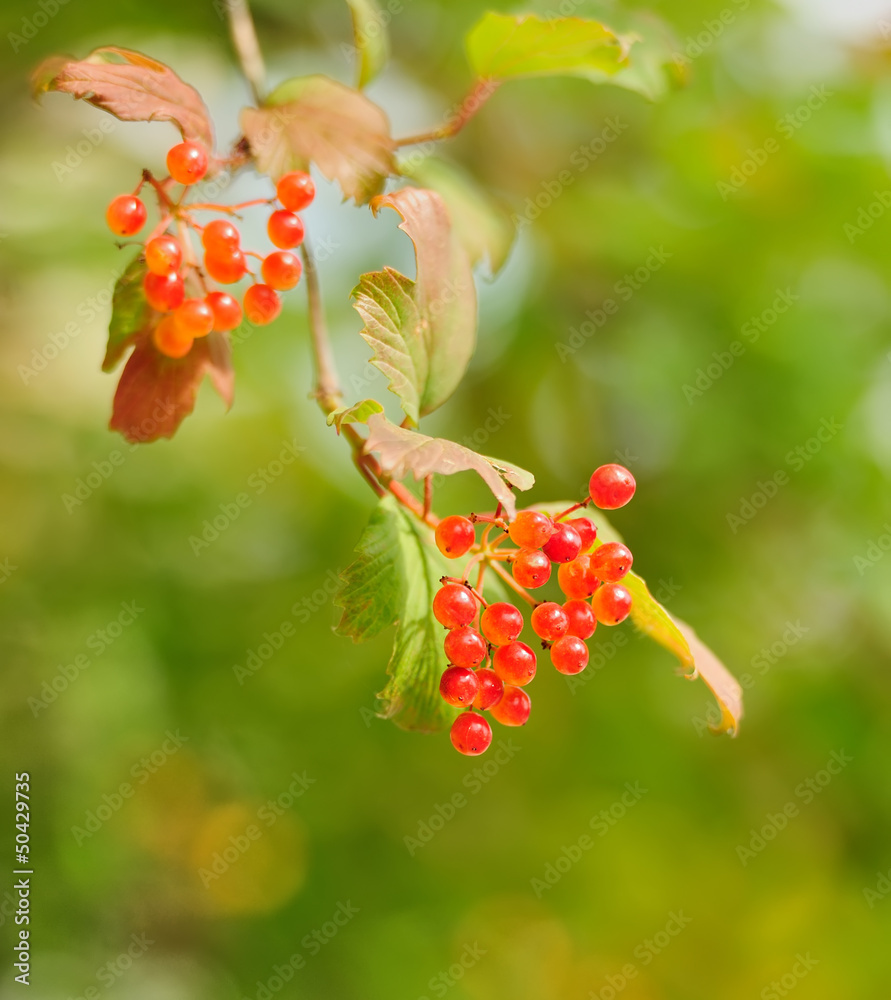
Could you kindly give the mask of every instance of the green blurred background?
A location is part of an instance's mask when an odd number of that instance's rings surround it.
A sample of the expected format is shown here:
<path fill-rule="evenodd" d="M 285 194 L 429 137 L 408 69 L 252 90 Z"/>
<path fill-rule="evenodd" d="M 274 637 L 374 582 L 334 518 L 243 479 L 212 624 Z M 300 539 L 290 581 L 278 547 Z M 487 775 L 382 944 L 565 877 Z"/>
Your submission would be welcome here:
<path fill-rule="evenodd" d="M 32 105 L 25 76 L 43 55 L 114 42 L 166 60 L 205 94 L 224 144 L 237 135 L 236 112 L 246 99 L 219 13 L 208 3 L 68 1 L 16 52 L 6 38 L 41 7 L 19 0 L 3 5 L 0 407 L 0 522 L 4 843 L 12 843 L 12 773 L 31 771 L 34 795 L 33 986 L 38 998 L 320 998 L 494 1000 L 639 1000 L 885 998 L 891 995 L 891 905 L 878 874 L 891 868 L 889 754 L 891 359 L 888 227 L 891 91 L 884 3 L 667 1 L 648 5 L 694 45 L 687 87 L 654 104 L 626 91 L 567 79 L 506 85 L 446 151 L 521 215 L 530 197 L 544 203 L 495 283 L 482 285 L 480 347 L 461 390 L 426 426 L 536 471 L 535 501 L 577 497 L 594 465 L 623 460 L 638 477 L 636 502 L 615 517 L 645 578 L 750 686 L 738 740 L 707 734 L 708 690 L 677 678 L 671 657 L 623 627 L 599 632 L 587 683 L 575 691 L 549 670 L 534 683 L 534 714 L 506 754 L 470 760 L 453 753 L 446 737 L 405 734 L 370 714 L 384 678 L 389 636 L 362 647 L 334 636 L 333 576 L 348 564 L 373 500 L 307 395 L 311 377 L 302 295 L 291 295 L 283 318 L 236 348 L 237 403 L 228 416 L 208 386 L 175 440 L 133 449 L 105 429 L 116 378 L 99 373 L 112 280 L 122 263 L 103 224 L 104 205 L 146 166 L 161 169 L 172 126 L 118 124 L 95 140 L 102 113 L 58 94 Z M 468 85 L 461 38 L 486 7 L 472 0 L 407 0 L 390 24 L 395 60 L 370 90 L 401 135 L 434 125 Z M 411 248 L 390 212 L 375 221 L 325 187 L 310 212 L 340 365 L 351 398 L 383 394 L 347 296 L 360 273 L 389 263 L 411 272 Z M 272 82 L 315 70 L 351 81 L 347 6 L 278 2 L 255 6 Z M 556 349 L 656 248 L 665 262 L 565 361 Z M 483 485 L 462 475 L 437 490 L 440 513 L 484 507 Z M 197 557 L 188 539 L 244 490 L 252 503 Z M 286 622 L 295 633 L 241 685 L 232 671 Z M 265 834 L 215 879 L 198 876 L 254 822 Z M 3 996 L 14 994 L 9 875 L 2 877 Z M 791 802 L 793 818 L 743 864 L 738 849 Z M 779 470 L 789 480 L 744 523 L 729 523 Z M 601 136 L 609 118 L 626 126 L 582 172 L 577 153 Z M 732 194 L 723 185 L 772 137 L 776 147 Z M 300 455 L 259 492 L 252 484 L 289 443 Z M 755 337 L 750 326 L 782 293 L 791 304 Z M 580 855 L 547 890 L 532 882 L 569 855 Z M 569 5 L 620 22 L 632 5 Z M 243 176 L 225 197 L 267 191 L 261 178 Z M 96 470 L 95 488 L 76 506 L 63 499 Z M 30 704 L 55 677 L 62 691 L 43 709 Z M 615 822 L 600 836 L 590 820 L 610 808 Z M 852 760 L 824 786 L 832 753 Z M 445 812 L 427 844 L 406 845 Z M 633 807 L 619 806 L 626 784 L 639 787 Z"/>

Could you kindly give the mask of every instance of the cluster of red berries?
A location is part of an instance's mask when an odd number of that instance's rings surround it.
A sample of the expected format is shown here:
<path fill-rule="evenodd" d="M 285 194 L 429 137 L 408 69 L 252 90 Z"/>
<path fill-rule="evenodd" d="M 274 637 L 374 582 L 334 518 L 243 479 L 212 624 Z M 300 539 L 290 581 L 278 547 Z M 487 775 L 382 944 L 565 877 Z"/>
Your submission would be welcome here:
<path fill-rule="evenodd" d="M 633 496 L 636 486 L 633 476 L 622 466 L 612 464 L 599 467 L 590 478 L 588 498 L 553 518 L 539 511 L 520 511 L 509 525 L 496 517 L 451 515 L 438 523 L 435 536 L 440 551 L 449 558 L 460 558 L 475 549 L 475 559 L 510 563 L 515 589 L 534 605 L 530 618 L 532 629 L 558 671 L 571 676 L 585 670 L 589 656 L 587 642 L 599 624 L 617 625 L 629 615 L 633 597 L 620 582 L 632 567 L 632 554 L 624 544 L 613 542 L 594 547 L 598 529 L 588 517 L 564 518 L 591 502 L 602 510 L 623 507 Z M 487 711 L 504 726 L 524 726 L 530 714 L 531 701 L 524 688 L 535 677 L 537 662 L 535 651 L 519 639 L 525 624 L 521 610 L 507 602 L 488 603 L 466 580 L 445 579 L 433 602 L 434 617 L 449 630 L 444 645 L 449 665 L 441 677 L 440 694 L 449 705 L 466 709 L 451 726 L 451 742 L 465 755 L 481 755 L 492 742 L 492 729 L 481 711 Z M 552 564 L 558 564 L 557 579 L 566 601 L 537 603 L 526 591 L 543 586 L 551 578 Z M 475 523 L 488 522 L 504 529 L 504 534 L 492 544 L 476 544 Z M 510 551 L 499 547 L 508 538 L 519 547 Z"/>
<path fill-rule="evenodd" d="M 241 323 L 243 314 L 256 326 L 271 323 L 281 312 L 279 292 L 295 288 L 303 271 L 300 258 L 290 251 L 304 242 L 304 225 L 298 213 L 312 202 L 316 191 L 310 175 L 299 170 L 287 174 L 278 181 L 276 195 L 282 207 L 273 210 L 266 225 L 269 238 L 277 249 L 265 256 L 241 249 L 239 229 L 228 219 L 214 219 L 202 227 L 189 214 L 196 210 L 216 210 L 232 216 L 237 210 L 255 204 L 273 204 L 275 199 L 263 199 L 230 207 L 212 204 L 183 204 L 183 195 L 175 202 L 168 193 L 172 184 L 193 185 L 205 176 L 209 163 L 208 153 L 200 143 L 187 141 L 172 147 L 167 156 L 168 178 L 158 182 L 147 171 L 134 194 L 114 197 L 106 212 L 106 221 L 113 234 L 130 237 L 141 231 L 147 219 L 147 208 L 138 195 L 147 181 L 155 188 L 162 217 L 159 225 L 143 244 L 147 271 L 143 285 L 147 303 L 163 315 L 152 335 L 157 349 L 170 358 L 182 358 L 189 352 L 195 339 L 216 331 L 230 331 Z M 241 304 L 232 294 L 208 288 L 207 276 L 225 286 L 250 275 L 255 281 L 245 290 Z M 194 257 L 188 229 L 199 232 L 203 250 L 203 269 Z M 259 259 L 262 282 L 258 282 L 248 266 L 247 256 Z M 176 224 L 178 237 L 168 230 Z M 198 294 L 187 297 L 187 287 Z"/>

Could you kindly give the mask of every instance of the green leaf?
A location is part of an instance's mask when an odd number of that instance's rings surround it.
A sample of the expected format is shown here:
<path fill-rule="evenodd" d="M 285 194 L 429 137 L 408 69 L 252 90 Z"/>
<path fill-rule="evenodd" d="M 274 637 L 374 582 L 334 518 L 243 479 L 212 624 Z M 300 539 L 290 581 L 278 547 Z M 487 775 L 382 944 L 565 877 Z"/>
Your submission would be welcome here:
<path fill-rule="evenodd" d="M 344 610 L 337 632 L 359 642 L 375 637 L 393 624 L 397 626 L 392 655 L 388 667 L 389 682 L 379 696 L 379 714 L 404 729 L 434 731 L 445 727 L 456 714 L 439 697 L 439 679 L 447 664 L 443 648 L 443 629 L 432 615 L 432 601 L 442 576 L 451 573 L 449 565 L 436 549 L 431 532 L 396 503 L 394 497 L 386 496 L 380 500 L 356 549 L 358 558 L 341 574 L 343 585 L 334 602 Z"/>
<path fill-rule="evenodd" d="M 415 249 L 417 275 L 415 282 L 391 268 L 363 275 L 353 292 L 354 304 L 365 324 L 360 334 L 375 349 L 371 362 L 386 375 L 407 416 L 414 423 L 443 404 L 458 386 L 471 357 L 476 343 L 476 295 L 470 260 L 452 231 L 450 216 L 442 198 L 434 191 L 410 187 L 373 199 L 371 206 L 376 215 L 383 206 L 395 209 L 403 219 L 400 228 L 411 238 Z"/>
<path fill-rule="evenodd" d="M 600 78 L 605 74 L 616 73 L 627 64 L 629 48 L 635 39 L 618 35 L 598 21 L 575 17 L 543 18 L 533 14 L 509 15 L 487 12 L 471 30 L 466 39 L 469 62 L 475 74 L 482 79 L 506 79 L 534 76 L 565 75 Z"/>
<path fill-rule="evenodd" d="M 487 260 L 490 274 L 496 276 L 506 261 L 517 232 L 509 209 L 477 184 L 469 174 L 452 164 L 434 157 L 427 157 L 417 164 L 409 157 L 399 167 L 401 173 L 416 183 L 439 193 L 447 206 L 457 238 L 464 247 L 472 264 Z"/>
<path fill-rule="evenodd" d="M 340 407 L 328 415 L 327 422 L 328 426 L 335 425 L 338 434 L 340 434 L 344 423 L 365 423 L 372 414 L 383 412 L 383 407 L 375 399 L 366 399 L 349 406 Z"/>
<path fill-rule="evenodd" d="M 715 696 L 721 711 L 721 722 L 711 729 L 717 733 L 726 732 L 735 737 L 744 713 L 742 691 L 740 684 L 707 646 L 698 637 L 691 626 L 670 614 L 652 595 L 643 579 L 632 571 L 621 581 L 633 597 L 630 619 L 637 629 L 674 654 L 680 662 L 686 678 L 691 680 L 702 679 Z M 624 540 L 600 509 L 579 510 L 576 516 L 589 516 L 597 526 L 597 538 L 591 551 L 608 542 Z M 554 515 L 570 507 L 573 502 L 563 501 L 546 503 L 533 508 Z"/>
<path fill-rule="evenodd" d="M 106 353 L 102 365 L 102 371 L 109 372 L 116 367 L 128 347 L 141 335 L 148 332 L 157 320 L 159 315 L 147 304 L 143 289 L 143 282 L 146 272 L 145 262 L 140 252 L 131 262 L 120 276 L 114 287 Z"/>
<path fill-rule="evenodd" d="M 652 101 L 662 99 L 670 89 L 686 79 L 686 59 L 682 56 L 683 44 L 667 22 L 649 11 L 633 11 L 612 6 L 605 10 L 605 4 L 596 0 L 573 0 L 573 13 L 576 17 L 597 19 L 607 15 L 614 34 L 635 40 L 632 54 L 628 63 L 617 71 L 599 74 L 593 69 L 584 76 L 594 82 L 616 86 L 638 93 Z M 529 9 L 547 19 L 553 19 L 553 0 L 531 0 Z"/>
<path fill-rule="evenodd" d="M 315 75 L 290 79 L 273 91 L 262 108 L 243 108 L 240 121 L 258 170 L 275 178 L 295 169 L 305 169 L 313 162 L 326 178 L 339 184 L 346 198 L 354 198 L 357 204 L 365 203 L 383 188 L 386 178 L 395 171 L 394 146 L 386 113 L 361 93 L 323 75 Z"/>
<path fill-rule="evenodd" d="M 138 52 L 116 47 L 104 47 L 95 49 L 84 61 L 57 56 L 51 57 L 39 65 L 32 75 L 32 88 L 36 96 L 51 90 L 66 92 L 114 115 L 123 121 L 170 121 L 179 129 L 184 139 L 201 142 L 211 153 L 213 149 L 213 129 L 207 109 L 197 91 L 179 78 L 168 66 Z"/>
<path fill-rule="evenodd" d="M 493 458 L 481 455 L 455 442 L 439 438 L 432 438 L 414 431 L 394 425 L 381 415 L 375 415 L 368 418 L 369 434 L 365 447 L 366 452 L 378 452 L 381 468 L 396 479 L 404 479 L 410 472 L 416 480 L 435 473 L 449 475 L 463 471 L 475 471 L 486 483 L 496 498 L 504 507 L 510 519 L 515 514 L 515 497 L 508 486 L 527 491 L 535 483 L 532 474 L 520 468 Z"/>
<path fill-rule="evenodd" d="M 347 0 L 351 12 L 355 47 L 359 55 L 358 88 L 362 89 L 376 77 L 387 63 L 389 56 L 389 41 L 384 14 L 375 0 Z"/>

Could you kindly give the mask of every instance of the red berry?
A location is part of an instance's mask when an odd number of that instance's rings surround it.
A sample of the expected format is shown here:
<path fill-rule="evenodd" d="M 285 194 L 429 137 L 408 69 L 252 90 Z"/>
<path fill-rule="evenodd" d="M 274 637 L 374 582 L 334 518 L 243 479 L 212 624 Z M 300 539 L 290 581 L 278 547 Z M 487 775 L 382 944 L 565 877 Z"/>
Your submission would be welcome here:
<path fill-rule="evenodd" d="M 192 184 L 204 177 L 208 167 L 208 155 L 206 149 L 201 144 L 190 141 L 186 141 L 172 147 L 169 151 L 166 159 L 168 171 L 173 179 L 179 183 L 186 185 Z"/>
<path fill-rule="evenodd" d="M 143 282 L 143 287 L 148 304 L 153 308 L 162 312 L 168 312 L 174 310 L 183 302 L 185 294 L 183 279 L 179 274 L 158 275 L 150 272 L 145 275 Z"/>
<path fill-rule="evenodd" d="M 238 229 L 229 221 L 222 219 L 215 219 L 206 225 L 202 233 L 202 244 L 206 250 L 237 250 L 240 245 L 240 235 Z"/>
<path fill-rule="evenodd" d="M 483 710 L 489 709 L 500 700 L 503 694 L 504 686 L 503 682 L 493 670 L 487 669 L 478 669 L 475 674 L 479 684 L 479 691 L 473 703 L 473 707 Z"/>
<path fill-rule="evenodd" d="M 632 596 L 626 588 L 617 583 L 606 583 L 597 590 L 592 599 L 592 608 L 599 622 L 605 625 L 615 625 L 625 620 L 630 612 L 632 604 Z"/>
<path fill-rule="evenodd" d="M 532 627 L 538 637 L 546 641 L 554 641 L 566 634 L 569 626 L 569 619 L 563 608 L 555 602 L 547 602 L 537 606 L 532 612 L 531 621 Z"/>
<path fill-rule="evenodd" d="M 474 620 L 477 612 L 477 600 L 467 587 L 454 583 L 445 583 L 434 597 L 432 607 L 434 616 L 439 623 L 448 628 L 453 628 L 468 624 Z"/>
<path fill-rule="evenodd" d="M 516 641 L 506 645 L 498 647 L 493 656 L 493 668 L 495 672 L 505 683 L 521 687 L 526 685 L 534 678 L 536 670 L 536 656 L 532 649 L 524 643 Z"/>
<path fill-rule="evenodd" d="M 209 304 L 203 299 L 194 298 L 186 300 L 172 313 L 177 326 L 183 334 L 187 334 L 193 338 L 205 336 L 212 330 L 214 322 L 214 314 Z"/>
<path fill-rule="evenodd" d="M 180 329 L 174 320 L 172 315 L 168 314 L 163 317 L 155 328 L 152 335 L 154 344 L 161 353 L 171 358 L 181 358 L 188 354 L 193 344 L 193 337 Z"/>
<path fill-rule="evenodd" d="M 584 553 L 590 549 L 597 537 L 597 529 L 595 524 L 588 517 L 579 517 L 566 522 L 573 527 L 579 533 L 581 540 L 581 552 Z"/>
<path fill-rule="evenodd" d="M 277 198 L 283 204 L 285 208 L 293 212 L 301 211 L 313 201 L 315 194 L 314 184 L 309 174 L 302 171 L 293 171 L 280 178 L 277 184 Z"/>
<path fill-rule="evenodd" d="M 481 629 L 486 638 L 495 645 L 504 645 L 513 641 L 519 636 L 523 629 L 524 621 L 522 614 L 514 605 L 503 602 L 497 602 L 489 605 L 484 611 L 481 618 Z"/>
<path fill-rule="evenodd" d="M 206 301 L 212 310 L 214 319 L 213 329 L 217 331 L 228 331 L 237 327 L 242 319 L 242 308 L 236 299 L 227 293 L 219 291 L 212 291 L 206 297 Z"/>
<path fill-rule="evenodd" d="M 592 501 L 602 509 L 617 509 L 628 503 L 634 494 L 636 487 L 635 479 L 627 469 L 620 465 L 613 463 L 602 466 L 595 470 L 590 479 L 589 490 Z"/>
<path fill-rule="evenodd" d="M 440 694 L 447 703 L 456 707 L 470 707 L 479 692 L 479 683 L 476 672 L 465 667 L 450 666 L 443 672 L 440 682 Z"/>
<path fill-rule="evenodd" d="M 141 230 L 147 220 L 147 211 L 145 205 L 138 197 L 131 195 L 119 195 L 112 200 L 106 211 L 106 221 L 109 228 L 113 233 L 119 236 L 132 236 Z"/>
<path fill-rule="evenodd" d="M 566 635 L 555 642 L 551 648 L 551 660 L 556 669 L 561 673 L 569 675 L 578 674 L 587 666 L 589 655 L 587 646 L 581 638 L 571 635 Z"/>
<path fill-rule="evenodd" d="M 626 546 L 620 543 L 614 542 L 602 544 L 592 555 L 592 567 L 598 578 L 603 582 L 612 583 L 619 581 L 630 571 L 633 560 L 632 554 Z"/>
<path fill-rule="evenodd" d="M 445 653 L 450 663 L 457 666 L 476 668 L 486 656 L 487 648 L 484 638 L 475 629 L 467 625 L 464 625 L 451 630 L 446 637 L 444 644 Z"/>
<path fill-rule="evenodd" d="M 439 551 L 448 558 L 459 558 L 467 553 L 475 541 L 474 525 L 468 519 L 458 515 L 452 515 L 444 518 L 440 521 L 435 530 L 435 539 Z"/>
<path fill-rule="evenodd" d="M 244 277 L 247 272 L 247 264 L 244 254 L 237 248 L 228 248 L 216 246 L 206 251 L 204 261 L 207 272 L 214 280 L 222 284 L 232 284 Z"/>
<path fill-rule="evenodd" d="M 281 313 L 281 301 L 277 293 L 266 284 L 253 284 L 245 291 L 243 302 L 244 312 L 249 321 L 257 325 L 265 325 L 270 323 Z"/>
<path fill-rule="evenodd" d="M 264 281 L 271 287 L 277 290 L 289 290 L 296 286 L 299 281 L 302 271 L 302 265 L 300 259 L 290 252 L 280 250 L 270 254 L 262 261 L 261 272 Z"/>
<path fill-rule="evenodd" d="M 568 601 L 563 605 L 563 609 L 567 615 L 569 622 L 567 634 L 584 640 L 592 636 L 596 628 L 597 620 L 589 604 L 585 600 L 573 599 Z"/>
<path fill-rule="evenodd" d="M 300 218 L 291 212 L 284 210 L 277 210 L 270 215 L 267 226 L 268 236 L 274 245 L 282 249 L 291 249 L 300 245 L 304 238 L 304 227 Z"/>
<path fill-rule="evenodd" d="M 154 274 L 165 275 L 178 271 L 182 260 L 182 249 L 178 241 L 170 235 L 163 235 L 148 241 L 145 248 L 145 257 L 147 269 Z"/>
<path fill-rule="evenodd" d="M 450 738 L 453 745 L 460 753 L 470 756 L 480 755 L 488 748 L 492 739 L 492 732 L 488 721 L 482 716 L 471 711 L 467 711 L 458 716 L 452 725 L 450 732 Z"/>
<path fill-rule="evenodd" d="M 532 511 L 520 511 L 508 529 L 511 540 L 521 548 L 537 549 L 544 545 L 554 532 L 554 525 L 550 517 L 544 513 Z"/>
<path fill-rule="evenodd" d="M 567 523 L 561 522 L 555 526 L 554 533 L 541 549 L 553 562 L 562 563 L 570 562 L 578 556 L 581 550 L 582 544 L 581 538 L 576 529 Z"/>
<path fill-rule="evenodd" d="M 526 724 L 531 710 L 531 701 L 528 695 L 522 688 L 510 685 L 505 685 L 502 697 L 490 710 L 493 717 L 504 726 L 521 726 Z"/>
<path fill-rule="evenodd" d="M 568 599 L 584 599 L 591 596 L 597 588 L 599 582 L 596 578 L 591 567 L 591 557 L 587 555 L 581 555 L 572 562 L 560 565 L 558 572 L 558 582 L 561 589 Z"/>
<path fill-rule="evenodd" d="M 521 548 L 515 558 L 513 564 L 513 577 L 521 586 L 529 588 L 536 588 L 545 584 L 550 577 L 551 571 L 550 561 L 544 553 L 537 549 Z"/>

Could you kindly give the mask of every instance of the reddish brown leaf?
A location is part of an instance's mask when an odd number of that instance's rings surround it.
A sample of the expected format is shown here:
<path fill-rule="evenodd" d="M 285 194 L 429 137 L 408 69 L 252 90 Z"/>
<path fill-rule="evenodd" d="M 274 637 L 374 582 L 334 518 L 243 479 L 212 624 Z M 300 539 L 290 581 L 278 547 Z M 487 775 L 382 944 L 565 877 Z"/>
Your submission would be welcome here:
<path fill-rule="evenodd" d="M 52 90 L 68 93 L 78 99 L 83 99 L 125 121 L 170 121 L 178 127 L 184 139 L 201 141 L 210 151 L 213 147 L 213 130 L 207 109 L 197 91 L 183 81 L 167 66 L 135 51 L 113 47 L 95 49 L 84 61 L 54 56 L 43 62 L 32 74 L 32 86 L 36 95 Z"/>
<path fill-rule="evenodd" d="M 138 344 L 125 365 L 115 394 L 110 429 L 119 431 L 128 441 L 147 443 L 163 437 L 171 438 L 182 421 L 193 410 L 200 384 L 205 374 L 209 376 L 215 388 L 229 407 L 232 403 L 234 384 L 229 345 L 224 335 L 213 333 L 197 340 L 189 354 L 181 359 L 172 359 L 162 355 L 148 338 Z"/>
<path fill-rule="evenodd" d="M 241 115 L 241 125 L 256 161 L 257 169 L 275 178 L 291 170 L 306 168 L 309 162 L 314 162 L 325 177 L 339 183 L 345 197 L 364 203 L 381 190 L 387 176 L 395 172 L 394 146 L 385 112 L 359 92 L 322 75 L 315 75 L 288 80 L 273 91 L 263 108 L 245 108 Z"/>

